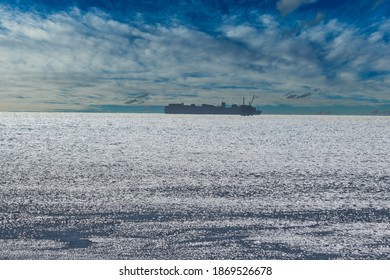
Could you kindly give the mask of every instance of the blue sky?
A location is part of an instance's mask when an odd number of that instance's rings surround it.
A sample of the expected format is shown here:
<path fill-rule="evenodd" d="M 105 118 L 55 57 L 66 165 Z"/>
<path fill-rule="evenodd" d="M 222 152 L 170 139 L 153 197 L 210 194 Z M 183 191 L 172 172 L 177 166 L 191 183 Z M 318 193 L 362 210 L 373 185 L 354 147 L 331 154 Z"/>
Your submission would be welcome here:
<path fill-rule="evenodd" d="M 0 1 L 0 111 L 130 111 L 134 108 L 152 108 L 174 102 L 219 104 L 222 100 L 229 104 L 240 103 L 243 97 L 251 98 L 254 93 L 257 97 L 254 103 L 270 113 L 303 113 L 390 114 L 390 1 L 283 0 L 275 1 L 224 0 L 142 1 L 125 0 L 9 1 Z"/>

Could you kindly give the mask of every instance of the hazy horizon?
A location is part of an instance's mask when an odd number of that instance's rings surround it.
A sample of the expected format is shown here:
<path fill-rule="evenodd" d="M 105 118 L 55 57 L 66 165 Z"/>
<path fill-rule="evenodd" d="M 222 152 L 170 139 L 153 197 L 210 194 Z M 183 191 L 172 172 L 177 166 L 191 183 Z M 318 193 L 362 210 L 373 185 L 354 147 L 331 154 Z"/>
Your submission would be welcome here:
<path fill-rule="evenodd" d="M 344 107 L 340 106 L 326 107 L 303 107 L 281 106 L 254 106 L 263 111 L 261 115 L 311 115 L 348 116 L 390 116 L 390 110 L 385 106 L 369 107 L 369 106 L 357 108 Z M 152 114 L 164 114 L 164 105 L 145 105 L 135 106 L 113 105 L 104 105 L 94 108 L 79 110 L 51 110 L 53 111 L 46 110 L 38 111 L 30 110 L 32 111 L 24 110 L 0 111 L 0 113 L 45 113 L 43 112 L 52 113 L 124 113 L 135 114 L 139 113 Z M 197 104 L 195 105 L 199 106 L 202 104 Z M 217 104 L 212 104 L 217 106 Z"/>

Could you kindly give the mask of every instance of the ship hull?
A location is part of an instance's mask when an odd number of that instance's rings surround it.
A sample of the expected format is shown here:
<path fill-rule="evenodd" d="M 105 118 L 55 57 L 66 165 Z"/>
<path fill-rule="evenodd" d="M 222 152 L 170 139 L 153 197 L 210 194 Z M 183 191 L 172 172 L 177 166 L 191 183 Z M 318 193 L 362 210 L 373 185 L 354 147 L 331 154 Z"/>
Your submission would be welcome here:
<path fill-rule="evenodd" d="M 245 105 L 240 106 L 234 105 L 232 107 L 218 106 L 204 104 L 201 106 L 190 105 L 178 104 L 170 104 L 166 106 L 164 112 L 167 114 L 195 114 L 208 115 L 206 114 L 213 115 L 240 115 L 245 116 L 260 115 L 262 111 L 256 110 L 253 106 Z"/>

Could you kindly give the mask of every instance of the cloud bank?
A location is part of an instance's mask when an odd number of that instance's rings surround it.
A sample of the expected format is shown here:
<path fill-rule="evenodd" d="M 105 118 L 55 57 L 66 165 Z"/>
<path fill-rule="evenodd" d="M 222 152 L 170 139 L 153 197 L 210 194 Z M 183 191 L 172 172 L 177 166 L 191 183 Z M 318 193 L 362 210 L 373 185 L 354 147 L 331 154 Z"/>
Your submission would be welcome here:
<path fill-rule="evenodd" d="M 277 14 L 265 14 L 258 11 L 251 11 L 252 21 L 244 21 L 234 16 L 225 16 L 212 32 L 175 19 L 163 23 L 147 21 L 142 14 L 131 20 L 120 20 L 97 8 L 85 11 L 75 8 L 43 14 L 28 10 L 20 10 L 2 6 L 0 10 L 0 82 L 1 110 L 81 110 L 104 105 L 163 105 L 171 102 L 210 103 L 218 104 L 223 100 L 229 103 L 236 103 L 246 97 L 256 94 L 258 103 L 268 105 L 288 104 L 296 106 L 341 105 L 353 106 L 389 103 L 390 69 L 390 19 L 384 19 L 371 26 L 370 30 L 352 25 L 335 18 L 325 20 L 323 16 L 313 15 L 316 24 L 302 24 L 297 20 L 295 25 L 285 24 Z M 289 12 L 310 1 L 279 1 L 278 8 L 283 14 Z"/>

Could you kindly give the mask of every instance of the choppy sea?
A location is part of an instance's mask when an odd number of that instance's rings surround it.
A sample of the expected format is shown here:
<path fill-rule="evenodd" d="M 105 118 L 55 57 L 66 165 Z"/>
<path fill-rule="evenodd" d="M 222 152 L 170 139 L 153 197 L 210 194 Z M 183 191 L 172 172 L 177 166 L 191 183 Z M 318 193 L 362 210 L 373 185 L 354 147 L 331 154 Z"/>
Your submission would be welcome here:
<path fill-rule="evenodd" d="M 0 259 L 390 259 L 390 117 L 332 116 L 282 116 L 264 115 L 252 117 L 145 114 L 15 113 L 0 113 Z"/>

